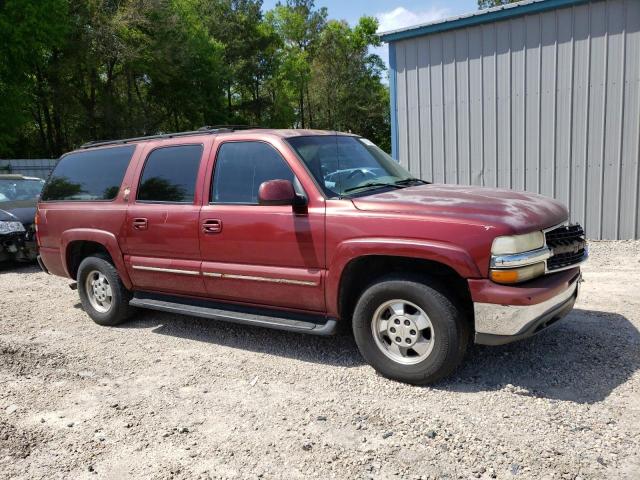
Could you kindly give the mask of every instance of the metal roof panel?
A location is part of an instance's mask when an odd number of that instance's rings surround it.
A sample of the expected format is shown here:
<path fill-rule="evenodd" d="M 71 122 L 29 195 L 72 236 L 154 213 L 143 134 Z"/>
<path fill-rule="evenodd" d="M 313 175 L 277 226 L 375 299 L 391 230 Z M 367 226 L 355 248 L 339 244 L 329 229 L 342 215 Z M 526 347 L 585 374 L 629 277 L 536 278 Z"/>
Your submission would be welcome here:
<path fill-rule="evenodd" d="M 456 29 L 491 22 L 498 21 L 527 14 L 538 13 L 548 10 L 571 6 L 587 2 L 591 0 L 527 0 L 519 2 L 507 4 L 440 20 L 380 33 L 381 40 L 388 43 L 395 41 L 426 35 L 433 33 Z"/>

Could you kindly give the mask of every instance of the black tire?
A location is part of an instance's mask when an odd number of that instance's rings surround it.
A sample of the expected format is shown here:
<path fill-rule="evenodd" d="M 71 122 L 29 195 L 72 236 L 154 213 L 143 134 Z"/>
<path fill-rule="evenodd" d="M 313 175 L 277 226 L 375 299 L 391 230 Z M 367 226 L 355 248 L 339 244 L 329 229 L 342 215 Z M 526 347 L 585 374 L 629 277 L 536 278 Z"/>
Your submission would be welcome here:
<path fill-rule="evenodd" d="M 470 329 L 464 313 L 464 309 L 446 289 L 435 280 L 405 275 L 390 275 L 380 279 L 365 290 L 358 301 L 353 314 L 353 328 L 355 340 L 361 353 L 365 359 L 374 369 L 387 378 L 407 383 L 422 385 L 432 383 L 451 374 L 463 360 L 469 340 Z M 418 363 L 408 365 L 397 362 L 387 356 L 377 344 L 372 331 L 372 324 L 376 310 L 384 303 L 396 299 L 406 300 L 420 307 L 429 318 L 433 327 L 433 348 L 426 358 Z"/>
<path fill-rule="evenodd" d="M 128 305 L 132 295 L 124 286 L 115 267 L 107 256 L 98 254 L 83 259 L 78 269 L 77 279 L 79 296 L 84 310 L 92 319 L 96 323 L 103 326 L 115 326 L 127 320 L 134 313 L 134 308 Z M 105 312 L 101 312 L 96 310 L 89 299 L 86 289 L 86 282 L 87 276 L 93 271 L 97 271 L 102 273 L 107 279 L 111 287 L 112 297 L 110 308 Z"/>

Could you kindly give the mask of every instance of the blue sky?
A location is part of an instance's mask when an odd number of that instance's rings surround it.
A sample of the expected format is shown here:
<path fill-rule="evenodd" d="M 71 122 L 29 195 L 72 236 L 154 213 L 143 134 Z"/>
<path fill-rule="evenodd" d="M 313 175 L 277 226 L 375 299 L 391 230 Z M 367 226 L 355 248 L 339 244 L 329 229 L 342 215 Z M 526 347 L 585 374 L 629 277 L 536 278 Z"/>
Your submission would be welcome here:
<path fill-rule="evenodd" d="M 361 15 L 372 15 L 379 18 L 385 26 L 402 28 L 404 22 L 416 20 L 419 24 L 436 18 L 452 16 L 477 10 L 477 0 L 402 0 L 398 1 L 392 0 L 316 0 L 316 7 L 328 7 L 330 18 L 344 19 L 353 25 Z M 272 8 L 278 0 L 264 0 L 263 5 L 265 10 Z"/>
<path fill-rule="evenodd" d="M 383 0 L 316 0 L 316 7 L 327 7 L 330 18 L 347 20 L 351 24 L 355 24 L 361 16 L 366 15 L 375 16 L 380 21 L 380 31 L 386 31 L 413 25 L 434 21 L 439 19 L 476 11 L 477 7 L 477 0 Z M 374 51 L 381 56 L 386 63 L 388 63 L 388 46 L 384 45 Z M 263 7 L 266 11 L 274 6 L 278 0 L 264 0 Z"/>

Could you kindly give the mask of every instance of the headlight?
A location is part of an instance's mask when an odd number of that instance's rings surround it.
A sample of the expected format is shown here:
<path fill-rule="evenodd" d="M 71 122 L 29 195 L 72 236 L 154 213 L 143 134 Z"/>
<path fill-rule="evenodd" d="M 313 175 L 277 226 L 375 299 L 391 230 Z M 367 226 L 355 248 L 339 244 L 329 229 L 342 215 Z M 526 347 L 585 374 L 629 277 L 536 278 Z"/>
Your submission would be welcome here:
<path fill-rule="evenodd" d="M 495 282 L 503 284 L 513 284 L 527 281 L 545 274 L 546 268 L 545 260 L 551 255 L 551 251 L 545 247 L 545 239 L 543 231 L 535 231 L 528 234 L 498 237 L 494 239 L 491 250 L 491 259 L 489 277 Z"/>
<path fill-rule="evenodd" d="M 516 254 L 538 249 L 543 247 L 545 243 L 544 239 L 544 235 L 542 231 L 538 231 L 520 235 L 496 237 L 493 242 L 491 252 L 494 255 L 499 255 Z"/>
<path fill-rule="evenodd" d="M 23 224 L 20 222 L 16 222 L 12 221 L 10 222 L 4 221 L 0 221 L 0 234 L 7 234 L 17 232 L 24 232 L 25 230 Z"/>

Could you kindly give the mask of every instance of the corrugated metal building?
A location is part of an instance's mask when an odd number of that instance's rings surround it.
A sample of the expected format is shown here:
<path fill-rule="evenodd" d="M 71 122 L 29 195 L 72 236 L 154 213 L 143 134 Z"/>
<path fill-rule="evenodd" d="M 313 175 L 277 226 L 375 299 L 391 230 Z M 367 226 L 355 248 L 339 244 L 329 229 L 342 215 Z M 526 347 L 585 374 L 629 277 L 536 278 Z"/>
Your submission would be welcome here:
<path fill-rule="evenodd" d="M 430 181 L 503 187 L 536 192 L 559 199 L 571 209 L 572 220 L 582 223 L 591 239 L 621 239 L 640 238 L 640 0 L 537 0 L 517 3 L 435 23 L 384 33 L 381 38 L 389 44 L 393 156 L 416 175 Z"/>
<path fill-rule="evenodd" d="M 46 180 L 57 163 L 58 159 L 0 159 L 0 174 L 5 173 L 12 173 L 38 177 Z"/>

